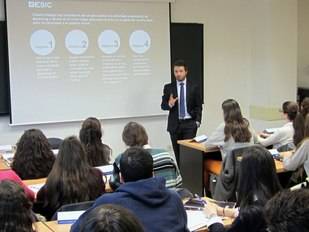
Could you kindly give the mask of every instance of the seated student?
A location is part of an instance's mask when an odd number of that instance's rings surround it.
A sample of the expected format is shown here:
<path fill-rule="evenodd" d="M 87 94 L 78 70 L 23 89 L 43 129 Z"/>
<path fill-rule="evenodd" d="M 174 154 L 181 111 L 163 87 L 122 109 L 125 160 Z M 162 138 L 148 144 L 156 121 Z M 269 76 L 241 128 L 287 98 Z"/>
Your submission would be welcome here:
<path fill-rule="evenodd" d="M 283 114 L 285 118 L 288 122 L 282 127 L 277 129 L 273 134 L 269 134 L 263 133 L 258 137 L 258 142 L 265 147 L 267 147 L 273 145 L 273 148 L 282 151 L 290 150 L 294 148 L 294 140 L 293 142 L 294 132 L 293 123 L 296 118 L 299 109 L 297 103 L 293 102 L 285 102 L 282 107 Z"/>
<path fill-rule="evenodd" d="M 126 150 L 121 156 L 120 163 L 121 178 L 124 184 L 123 184 L 113 193 L 105 194 L 96 200 L 92 208 L 106 204 L 114 204 L 122 206 L 132 211 L 134 215 L 138 218 L 147 232 L 164 232 L 168 230 L 170 232 L 182 232 L 187 231 L 187 216 L 182 201 L 176 192 L 165 187 L 165 180 L 161 177 L 153 177 L 153 160 L 148 151 L 138 147 L 133 147 Z M 70 231 L 75 232 L 80 231 L 80 227 L 89 213 L 93 209 L 88 209 L 78 220 L 72 227 Z"/>
<path fill-rule="evenodd" d="M 281 188 L 276 171 L 275 163 L 273 158 L 269 151 L 259 145 L 253 145 L 252 147 L 244 152 L 240 165 L 239 182 L 237 193 L 237 204 L 239 207 L 239 214 L 236 210 L 233 214 L 237 216 L 232 225 L 229 229 L 225 229 L 220 218 L 216 217 L 211 218 L 210 222 L 208 224 L 209 232 L 234 231 L 240 232 L 245 231 L 255 232 L 266 230 L 266 223 L 263 214 L 263 208 L 269 199 L 275 195 Z M 221 216 L 227 216 L 224 209 L 218 208 L 216 213 Z"/>
<path fill-rule="evenodd" d="M 26 131 L 21 137 L 17 144 L 17 149 L 13 159 L 12 168 L 18 175 L 22 180 L 29 179 L 34 179 L 47 177 L 52 167 L 55 160 L 55 157 L 51 149 L 47 139 L 43 133 L 39 130 L 35 129 L 31 129 Z"/>
<path fill-rule="evenodd" d="M 230 149 L 231 150 L 243 147 L 254 144 L 255 137 L 255 133 L 250 127 L 249 121 L 242 116 L 241 110 L 239 105 L 236 101 L 232 99 L 227 99 L 222 104 L 222 108 L 223 112 L 224 122 L 220 124 L 217 128 L 209 137 L 205 143 L 206 146 L 216 146 L 220 147 L 221 152 L 222 156 L 222 159 L 224 159 Z"/>
<path fill-rule="evenodd" d="M 6 180 L 0 182 L 0 231 L 11 232 L 34 232 L 33 224 L 34 220 L 34 216 L 32 212 L 32 205 L 23 190 L 19 185 L 12 181 Z"/>
<path fill-rule="evenodd" d="M 304 135 L 302 140 L 299 144 L 294 154 L 288 158 L 284 158 L 283 163 L 284 169 L 291 171 L 294 171 L 301 167 L 303 167 L 307 176 L 309 176 L 309 115 L 307 115 L 305 121 L 304 131 Z M 300 176 L 300 182 L 305 178 Z M 302 173 L 299 174 L 302 175 Z"/>
<path fill-rule="evenodd" d="M 21 186 L 24 190 L 26 195 L 30 201 L 34 201 L 35 197 L 35 196 L 34 192 L 27 187 L 22 181 L 18 175 L 12 170 L 4 170 L 0 171 L 0 181 L 6 180 L 10 180 L 16 183 Z"/>
<path fill-rule="evenodd" d="M 102 205 L 92 209 L 89 213 L 85 218 L 81 228 L 80 232 L 145 232 L 142 226 L 138 220 L 133 214 L 133 213 L 126 209 L 122 207 L 115 205 L 105 204 L 107 205 Z"/>
<path fill-rule="evenodd" d="M 108 165 L 110 161 L 111 155 L 111 149 L 109 146 L 102 143 L 102 130 L 100 121 L 95 118 L 91 117 L 87 119 L 83 122 L 83 123 L 79 133 L 79 137 L 81 142 L 85 148 L 87 155 L 87 159 L 90 165 L 94 167 L 99 166 Z"/>
<path fill-rule="evenodd" d="M 169 152 L 163 149 L 155 148 L 151 148 L 148 142 L 148 136 L 144 127 L 136 122 L 129 122 L 124 128 L 122 135 L 122 139 L 127 147 L 141 147 L 145 149 L 152 155 L 153 161 L 153 166 L 154 176 L 160 176 L 165 178 L 166 182 L 166 188 L 174 188 L 181 187 L 182 183 L 182 178 L 179 171 L 177 164 L 169 153 Z M 116 164 L 118 168 L 118 173 L 119 170 L 121 154 L 116 157 L 114 165 L 114 168 Z M 114 183 L 118 187 L 120 183 Z"/>
<path fill-rule="evenodd" d="M 72 136 L 65 139 L 64 140 L 61 145 L 56 160 L 44 186 L 40 190 L 37 195 L 37 201 L 35 205 L 35 212 L 44 215 L 48 221 L 59 208 L 63 205 L 68 204 L 94 200 L 105 192 L 105 185 L 103 181 L 102 174 L 99 170 L 90 166 L 87 161 L 85 152 L 81 144 L 76 137 Z"/>
<path fill-rule="evenodd" d="M 279 193 L 272 198 L 267 204 L 265 208 L 265 217 L 267 221 L 268 227 L 267 231 L 272 232 L 305 232 L 309 231 L 309 189 L 301 189 L 293 191 L 286 190 Z"/>

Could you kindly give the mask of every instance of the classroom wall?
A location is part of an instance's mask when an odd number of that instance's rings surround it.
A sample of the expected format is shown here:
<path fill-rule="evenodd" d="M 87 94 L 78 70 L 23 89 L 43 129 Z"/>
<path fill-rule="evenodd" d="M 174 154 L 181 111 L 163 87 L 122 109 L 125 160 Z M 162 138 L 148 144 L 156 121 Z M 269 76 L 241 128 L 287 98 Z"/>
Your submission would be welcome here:
<path fill-rule="evenodd" d="M 269 107 L 277 107 L 286 99 L 295 99 L 296 95 L 297 63 L 297 19 L 297 0 L 187 0 L 177 0 L 172 5 L 172 22 L 203 23 L 205 32 L 204 49 L 205 83 L 205 104 L 203 112 L 203 123 L 199 133 L 209 134 L 222 120 L 220 105 L 225 98 L 236 98 L 240 103 L 246 116 L 250 119 L 250 104 L 259 105 Z M 166 116 L 161 117 L 135 119 L 146 126 L 152 145 L 171 149 L 169 138 L 166 129 Z M 116 155 L 124 149 L 121 139 L 121 131 L 127 120 L 107 120 L 103 122 L 105 133 L 104 140 L 111 145 Z M 19 136 L 27 127 L 8 127 L 9 117 L 0 117 L 0 144 L 14 143 Z M 55 136 L 64 137 L 68 135 L 78 133 L 80 123 L 62 123 L 64 124 L 44 125 L 39 127 L 49 136 Z M 255 119 L 251 121 L 257 130 L 267 127 L 281 125 L 281 121 L 271 122 Z M 0 6 L 0 20 L 3 15 L 3 10 Z"/>
<path fill-rule="evenodd" d="M 298 3 L 298 7 L 299 11 L 298 16 L 298 26 L 299 24 L 298 33 L 298 87 L 309 88 L 309 1 L 307 0 L 299 0 Z"/>
<path fill-rule="evenodd" d="M 214 129 L 221 120 L 222 114 L 220 106 L 223 100 L 229 98 L 235 98 L 240 102 L 244 115 L 252 120 L 252 124 L 258 131 L 265 127 L 282 125 L 283 121 L 267 121 L 250 117 L 250 106 L 254 106 L 274 108 L 279 108 L 282 102 L 288 99 L 296 100 L 297 60 L 297 0 L 214 0 L 177 0 L 172 9 L 172 22 L 193 22 L 204 23 L 205 35 L 205 62 L 205 109 L 203 117 L 204 125 L 203 129 L 207 134 Z"/>

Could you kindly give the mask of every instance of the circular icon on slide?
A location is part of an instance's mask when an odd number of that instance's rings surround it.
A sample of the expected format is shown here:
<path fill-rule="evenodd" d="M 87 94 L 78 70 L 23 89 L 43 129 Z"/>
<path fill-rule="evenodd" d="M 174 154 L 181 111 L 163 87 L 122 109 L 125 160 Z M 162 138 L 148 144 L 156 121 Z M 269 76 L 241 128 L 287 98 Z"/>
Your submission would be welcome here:
<path fill-rule="evenodd" d="M 100 35 L 98 39 L 98 45 L 102 52 L 106 54 L 113 54 L 117 52 L 120 47 L 120 39 L 119 34 L 112 30 L 104 30 Z"/>
<path fill-rule="evenodd" d="M 142 30 L 135 30 L 131 35 L 129 41 L 130 46 L 133 51 L 134 52 L 138 54 L 142 54 L 147 52 L 150 48 L 151 44 L 151 39 L 148 33 Z"/>
<path fill-rule="evenodd" d="M 52 53 L 55 48 L 55 38 L 53 35 L 53 34 L 46 30 L 38 30 L 34 32 L 31 34 L 30 45 L 34 53 L 41 56 L 45 56 L 50 54 L 51 53 Z"/>
<path fill-rule="evenodd" d="M 75 55 L 80 55 L 86 52 L 88 48 L 89 44 L 89 40 L 87 34 L 84 32 L 80 30 L 71 30 L 66 36 L 65 41 L 65 45 L 69 52 Z"/>

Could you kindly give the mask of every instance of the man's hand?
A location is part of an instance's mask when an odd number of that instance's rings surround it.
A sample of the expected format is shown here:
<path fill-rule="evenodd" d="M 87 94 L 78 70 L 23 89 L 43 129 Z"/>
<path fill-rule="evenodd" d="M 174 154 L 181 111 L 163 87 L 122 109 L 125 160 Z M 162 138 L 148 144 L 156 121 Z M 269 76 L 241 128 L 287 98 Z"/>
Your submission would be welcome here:
<path fill-rule="evenodd" d="M 173 94 L 171 94 L 169 98 L 168 104 L 170 107 L 170 108 L 174 107 L 175 104 L 178 99 L 178 97 L 174 98 Z"/>

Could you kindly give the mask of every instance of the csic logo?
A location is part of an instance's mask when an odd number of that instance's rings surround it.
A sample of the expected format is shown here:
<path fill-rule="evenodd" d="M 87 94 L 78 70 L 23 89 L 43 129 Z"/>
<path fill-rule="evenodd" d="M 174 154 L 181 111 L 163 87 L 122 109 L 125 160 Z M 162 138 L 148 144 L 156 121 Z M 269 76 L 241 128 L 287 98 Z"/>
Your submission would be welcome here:
<path fill-rule="evenodd" d="M 36 8 L 40 9 L 47 8 L 52 8 L 52 2 L 36 1 L 29 1 L 28 3 L 28 7 L 31 8 Z"/>

